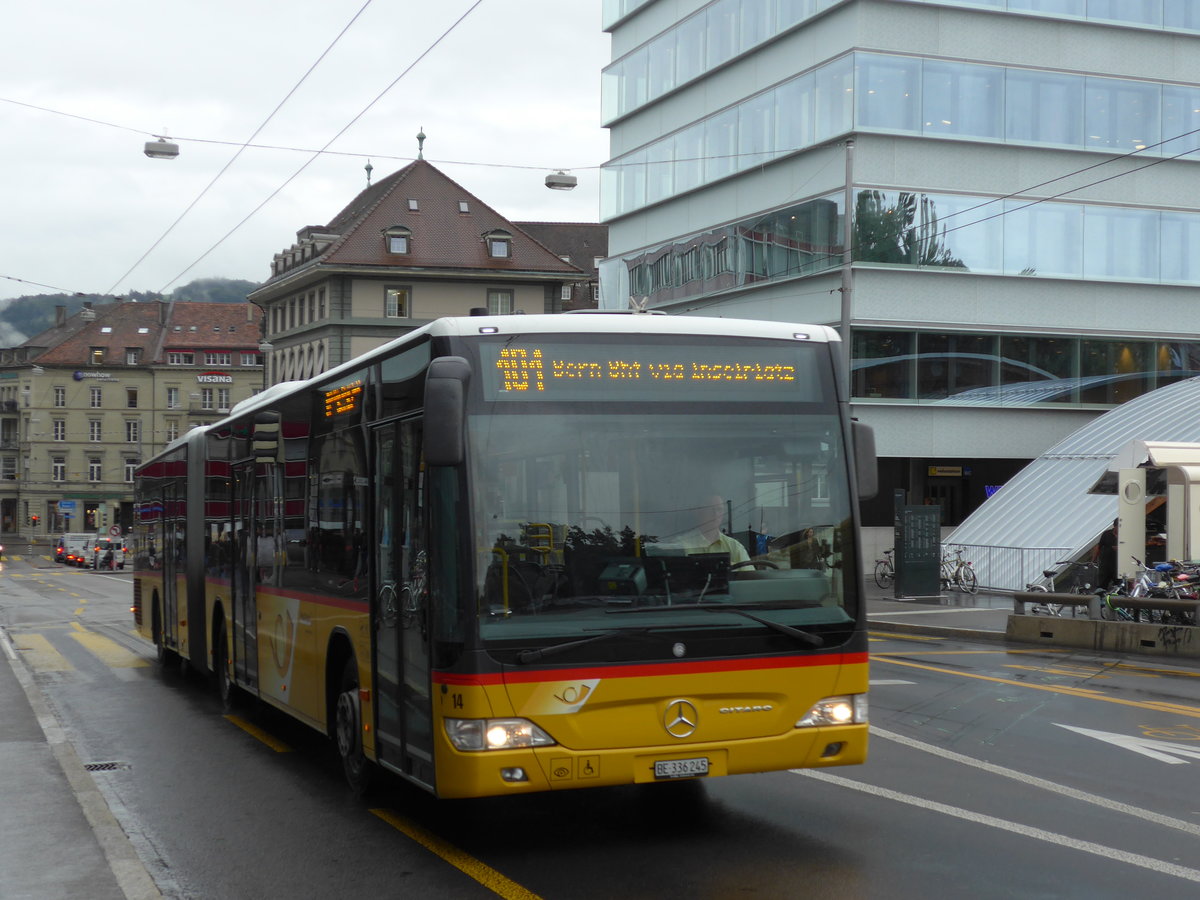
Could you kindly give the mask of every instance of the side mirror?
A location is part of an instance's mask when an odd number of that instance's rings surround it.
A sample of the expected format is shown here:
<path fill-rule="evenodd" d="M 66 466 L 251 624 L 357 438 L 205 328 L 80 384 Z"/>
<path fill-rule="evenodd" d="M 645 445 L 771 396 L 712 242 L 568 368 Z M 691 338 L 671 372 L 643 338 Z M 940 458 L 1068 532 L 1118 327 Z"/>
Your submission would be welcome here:
<path fill-rule="evenodd" d="M 854 456 L 859 500 L 869 500 L 876 496 L 878 489 L 878 469 L 874 433 L 872 427 L 857 421 L 852 421 L 852 438 L 854 446 Z"/>
<path fill-rule="evenodd" d="M 466 392 L 471 372 L 469 364 L 462 356 L 437 357 L 430 362 L 425 386 L 424 453 L 426 464 L 432 466 L 458 466 L 465 460 L 465 408 Z"/>

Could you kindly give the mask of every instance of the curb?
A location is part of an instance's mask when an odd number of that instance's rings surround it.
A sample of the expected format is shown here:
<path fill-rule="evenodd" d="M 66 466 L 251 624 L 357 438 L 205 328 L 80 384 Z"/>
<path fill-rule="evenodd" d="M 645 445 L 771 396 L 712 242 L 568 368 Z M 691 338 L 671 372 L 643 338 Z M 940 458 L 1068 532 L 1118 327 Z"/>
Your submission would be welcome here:
<path fill-rule="evenodd" d="M 1007 632 L 944 626 L 918 625 L 914 624 L 877 621 L 867 619 L 868 629 L 878 632 L 921 635 L 969 640 L 979 640 L 1001 642 L 1007 642 Z"/>

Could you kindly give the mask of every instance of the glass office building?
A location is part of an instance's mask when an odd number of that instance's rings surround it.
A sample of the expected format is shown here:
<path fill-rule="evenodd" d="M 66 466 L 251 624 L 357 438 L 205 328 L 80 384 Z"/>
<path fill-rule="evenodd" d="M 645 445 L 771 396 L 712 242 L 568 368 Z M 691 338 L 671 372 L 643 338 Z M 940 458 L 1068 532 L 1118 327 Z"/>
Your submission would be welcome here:
<path fill-rule="evenodd" d="M 842 329 L 854 414 L 876 427 L 883 488 L 867 519 L 882 530 L 890 523 L 893 489 L 906 489 L 911 502 L 939 502 L 947 525 L 954 525 L 1032 458 L 1116 404 L 1200 373 L 1200 331 L 1191 312 L 1200 300 L 1200 109 L 1200 3 L 1182 0 L 604 0 L 604 26 L 612 35 L 613 60 L 603 73 L 603 114 L 612 150 L 602 175 L 602 209 L 612 255 L 603 265 L 602 306 L 623 309 L 632 299 L 669 312 L 826 323 Z"/>

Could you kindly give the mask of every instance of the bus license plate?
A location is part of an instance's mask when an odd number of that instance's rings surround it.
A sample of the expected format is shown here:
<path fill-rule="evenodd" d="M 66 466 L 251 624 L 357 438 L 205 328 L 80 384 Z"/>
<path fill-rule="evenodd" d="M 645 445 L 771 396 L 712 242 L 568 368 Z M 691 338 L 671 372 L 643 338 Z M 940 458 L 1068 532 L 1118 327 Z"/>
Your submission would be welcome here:
<path fill-rule="evenodd" d="M 661 779 L 695 777 L 708 774 L 709 762 L 707 758 L 693 758 L 689 759 L 667 760 L 654 761 L 654 772 L 655 778 Z"/>

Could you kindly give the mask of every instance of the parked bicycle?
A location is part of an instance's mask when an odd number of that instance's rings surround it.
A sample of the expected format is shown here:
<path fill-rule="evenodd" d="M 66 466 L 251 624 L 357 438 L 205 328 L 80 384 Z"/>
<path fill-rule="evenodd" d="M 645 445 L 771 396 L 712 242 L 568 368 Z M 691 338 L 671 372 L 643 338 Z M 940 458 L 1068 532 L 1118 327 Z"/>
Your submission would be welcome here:
<path fill-rule="evenodd" d="M 1095 581 L 1098 575 L 1098 566 L 1095 562 L 1063 560 L 1056 562 L 1055 568 L 1043 570 L 1042 580 L 1025 585 L 1028 592 L 1050 592 L 1080 594 L 1104 593 L 1096 588 Z M 1063 605 L 1048 602 L 1031 607 L 1032 613 L 1040 615 L 1061 616 L 1069 611 L 1074 616 L 1080 607 L 1072 605 Z"/>
<path fill-rule="evenodd" d="M 895 577 L 895 571 L 893 557 L 894 549 L 890 549 L 883 551 L 884 557 L 876 560 L 874 572 L 874 579 L 877 586 L 884 589 L 888 588 L 894 583 Z"/>
<path fill-rule="evenodd" d="M 1160 610 L 1138 610 L 1121 604 L 1121 597 L 1178 600 L 1196 600 L 1200 595 L 1200 563 L 1172 561 L 1147 565 L 1134 556 L 1133 561 L 1141 571 L 1129 582 L 1118 585 L 1105 595 L 1104 617 L 1120 621 L 1145 621 L 1157 624 L 1195 624 L 1195 618 L 1191 613 Z"/>
<path fill-rule="evenodd" d="M 961 547 L 955 547 L 953 553 L 947 551 L 943 556 L 940 569 L 942 590 L 947 590 L 956 587 L 967 593 L 974 594 L 978 591 L 977 578 L 971 562 L 963 559 Z"/>

